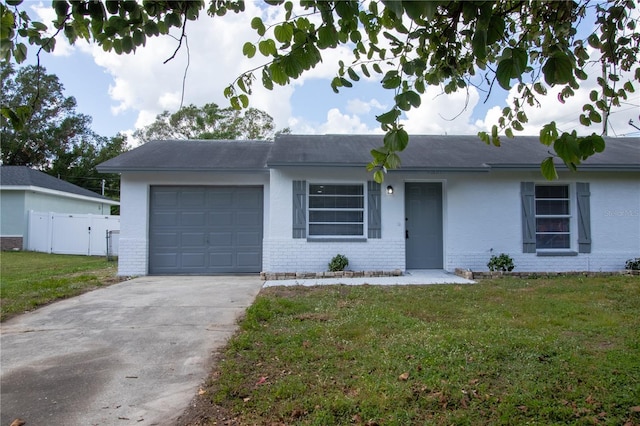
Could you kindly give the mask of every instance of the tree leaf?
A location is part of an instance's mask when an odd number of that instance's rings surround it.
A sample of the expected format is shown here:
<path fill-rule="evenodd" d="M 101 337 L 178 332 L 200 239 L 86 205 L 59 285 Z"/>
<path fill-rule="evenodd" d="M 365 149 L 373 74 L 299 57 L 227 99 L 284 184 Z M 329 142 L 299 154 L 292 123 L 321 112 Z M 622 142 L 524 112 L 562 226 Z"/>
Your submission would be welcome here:
<path fill-rule="evenodd" d="M 603 152 L 605 148 L 605 142 L 603 137 L 599 135 L 593 134 L 592 135 L 579 138 L 578 143 L 580 151 L 580 156 L 582 160 L 584 160 L 598 152 Z"/>
<path fill-rule="evenodd" d="M 385 164 L 387 168 L 392 169 L 396 169 L 401 165 L 401 161 L 399 156 L 395 153 L 391 153 L 387 158 Z"/>
<path fill-rule="evenodd" d="M 243 51 L 242 49 L 243 54 L 249 58 L 255 57 L 254 56 L 256 52 L 256 47 L 253 43 L 249 42 L 246 42 L 243 46 Z"/>
<path fill-rule="evenodd" d="M 478 132 L 478 134 L 477 134 L 481 141 L 482 141 L 487 145 L 491 144 L 490 143 L 490 137 L 488 133 L 486 132 Z"/>
<path fill-rule="evenodd" d="M 259 36 L 264 36 L 266 29 L 262 20 L 260 17 L 254 17 L 251 21 L 251 28 L 255 29 Z"/>
<path fill-rule="evenodd" d="M 499 84 L 503 89 L 508 90 L 511 88 L 510 82 L 511 80 L 511 76 L 514 72 L 515 65 L 512 58 L 507 58 L 499 61 L 496 71 L 496 78 Z"/>
<path fill-rule="evenodd" d="M 397 70 L 391 70 L 386 73 L 381 82 L 383 88 L 388 89 L 394 89 L 399 87 L 401 83 L 401 78 Z"/>
<path fill-rule="evenodd" d="M 365 64 L 361 64 L 361 69 L 363 74 L 368 78 L 370 77 L 370 74 L 368 69 L 366 65 Z"/>
<path fill-rule="evenodd" d="M 505 21 L 501 16 L 493 14 L 491 17 L 487 32 L 487 37 L 486 41 L 487 45 L 491 45 L 502 39 L 504 37 L 505 27 Z"/>
<path fill-rule="evenodd" d="M 546 60 L 542 68 L 545 80 L 545 82 L 551 86 L 558 84 L 566 84 L 570 82 L 573 75 L 573 63 L 564 52 L 558 52 Z"/>
<path fill-rule="evenodd" d="M 580 150 L 576 136 L 572 134 L 567 133 L 563 133 L 561 137 L 556 140 L 553 145 L 555 151 L 558 155 L 566 164 L 579 162 L 580 154 Z"/>
<path fill-rule="evenodd" d="M 275 43 L 271 39 L 267 39 L 265 40 L 261 40 L 258 45 L 258 49 L 263 56 L 275 55 L 276 53 Z"/>
<path fill-rule="evenodd" d="M 359 81 L 360 78 L 356 72 L 351 68 L 351 67 L 347 69 L 347 72 L 350 78 L 354 81 Z"/>
<path fill-rule="evenodd" d="M 274 28 L 274 36 L 279 42 L 284 43 L 290 42 L 293 36 L 293 26 L 289 23 L 285 22 L 284 24 L 278 25 Z"/>
<path fill-rule="evenodd" d="M 553 161 L 553 157 L 550 156 L 543 160 L 541 164 L 541 172 L 544 178 L 550 181 L 558 179 L 558 177 L 554 162 Z"/>
<path fill-rule="evenodd" d="M 559 134 L 556 125 L 555 121 L 553 121 L 543 126 L 543 127 L 540 131 L 540 140 L 544 145 L 549 146 L 557 139 Z"/>
<path fill-rule="evenodd" d="M 401 114 L 399 110 L 394 108 L 394 109 L 380 115 L 376 116 L 376 120 L 381 123 L 384 124 L 391 124 L 395 123 L 397 119 Z"/>
<path fill-rule="evenodd" d="M 472 42 L 472 46 L 473 54 L 479 59 L 483 61 L 486 59 L 487 51 L 487 29 L 476 29 L 473 36 Z"/>
<path fill-rule="evenodd" d="M 399 151 L 403 151 L 408 144 L 409 138 L 407 132 L 403 129 L 393 129 L 385 134 L 384 139 L 384 145 L 390 152 Z"/>

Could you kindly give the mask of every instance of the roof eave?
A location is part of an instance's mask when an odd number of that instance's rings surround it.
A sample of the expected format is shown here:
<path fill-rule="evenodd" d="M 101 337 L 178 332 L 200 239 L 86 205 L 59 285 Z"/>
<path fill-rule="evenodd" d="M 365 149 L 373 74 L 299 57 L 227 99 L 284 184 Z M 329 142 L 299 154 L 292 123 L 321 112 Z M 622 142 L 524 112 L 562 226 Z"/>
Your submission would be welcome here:
<path fill-rule="evenodd" d="M 640 171 L 640 164 L 600 164 L 596 165 L 592 164 L 584 164 L 578 166 L 578 171 L 616 172 L 627 171 Z M 492 169 L 504 171 L 533 171 L 540 170 L 540 164 L 487 164 Z M 571 171 L 568 167 L 563 164 L 555 164 L 557 171 Z"/>
<path fill-rule="evenodd" d="M 263 167 L 261 168 L 221 168 L 199 167 L 183 168 L 185 167 L 105 167 L 97 167 L 97 171 L 101 173 L 113 173 L 136 172 L 210 172 L 233 173 L 253 173 L 257 172 L 262 173 L 268 173 L 268 168 Z"/>
<path fill-rule="evenodd" d="M 114 206 L 120 205 L 120 202 L 106 198 L 101 198 L 99 194 L 95 197 L 71 193 L 69 192 L 35 186 L 19 185 L 0 185 L 0 190 L 19 191 L 29 191 L 51 195 L 55 195 L 67 198 L 76 199 L 111 205 Z"/>
<path fill-rule="evenodd" d="M 490 172 L 490 168 L 485 166 L 481 166 L 479 167 L 475 166 L 473 167 L 401 167 L 396 169 L 392 169 L 388 171 L 389 173 L 396 172 L 416 172 L 439 173 L 479 173 L 477 172 L 485 173 Z"/>
<path fill-rule="evenodd" d="M 335 163 L 313 162 L 273 162 L 271 163 L 267 163 L 267 168 L 293 167 L 352 167 L 366 167 L 368 163 Z"/>

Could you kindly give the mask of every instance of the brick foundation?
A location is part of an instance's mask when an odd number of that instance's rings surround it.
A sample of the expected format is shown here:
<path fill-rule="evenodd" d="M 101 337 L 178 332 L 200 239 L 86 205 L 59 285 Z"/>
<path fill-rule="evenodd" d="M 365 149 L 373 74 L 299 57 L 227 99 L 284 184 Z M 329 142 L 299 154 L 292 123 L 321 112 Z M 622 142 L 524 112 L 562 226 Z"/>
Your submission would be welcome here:
<path fill-rule="evenodd" d="M 4 251 L 15 250 L 22 250 L 23 244 L 23 237 L 0 237 L 0 250 Z"/>
<path fill-rule="evenodd" d="M 604 276 L 612 276 L 629 275 L 640 276 L 640 271 L 630 270 L 607 272 L 589 272 L 581 271 L 559 272 L 479 272 L 466 269 L 456 268 L 454 272 L 457 275 L 463 278 L 475 280 L 476 279 L 492 279 L 504 277 L 533 278 L 545 278 L 561 276 L 583 276 L 587 277 Z"/>
<path fill-rule="evenodd" d="M 260 272 L 260 278 L 264 281 L 298 279 L 310 279 L 333 278 L 351 278 L 374 277 L 383 277 L 402 276 L 403 274 L 401 270 L 397 269 L 392 271 L 358 271 L 316 272 L 280 272 L 276 273 L 270 272 Z"/>

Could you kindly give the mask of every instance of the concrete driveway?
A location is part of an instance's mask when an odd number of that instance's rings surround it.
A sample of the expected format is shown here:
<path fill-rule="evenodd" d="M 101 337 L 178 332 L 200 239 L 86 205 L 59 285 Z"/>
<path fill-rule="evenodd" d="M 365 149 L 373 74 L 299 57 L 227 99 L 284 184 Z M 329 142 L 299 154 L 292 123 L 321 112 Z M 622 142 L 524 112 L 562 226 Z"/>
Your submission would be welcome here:
<path fill-rule="evenodd" d="M 0 343 L 1 407 L 0 425 L 7 426 L 16 418 L 24 419 L 27 425 L 173 425 L 197 392 L 210 367 L 211 354 L 221 347 L 236 330 L 236 320 L 253 301 L 262 286 L 258 276 L 181 277 L 141 277 L 53 304 L 9 320 L 1 326 Z"/>

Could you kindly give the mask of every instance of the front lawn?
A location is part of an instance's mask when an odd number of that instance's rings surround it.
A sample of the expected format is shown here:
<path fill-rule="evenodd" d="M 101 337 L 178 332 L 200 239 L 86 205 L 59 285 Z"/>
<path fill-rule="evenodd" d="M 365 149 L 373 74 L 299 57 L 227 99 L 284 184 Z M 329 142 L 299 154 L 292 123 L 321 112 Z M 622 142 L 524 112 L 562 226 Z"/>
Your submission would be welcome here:
<path fill-rule="evenodd" d="M 276 287 L 263 290 L 240 324 L 240 330 L 221 353 L 209 383 L 202 389 L 195 409 L 185 415 L 185 424 L 250 425 L 448 425 L 579 424 L 640 425 L 640 277 L 620 276 L 597 278 L 563 277 L 552 279 L 501 279 L 468 286 L 451 285 L 384 287 L 366 286 Z"/>
<path fill-rule="evenodd" d="M 0 320 L 4 320 L 14 315 L 27 311 L 56 300 L 71 297 L 100 286 L 116 282 L 117 262 L 109 262 L 103 257 L 98 257 L 63 255 L 29 252 L 7 252 L 0 252 Z"/>

